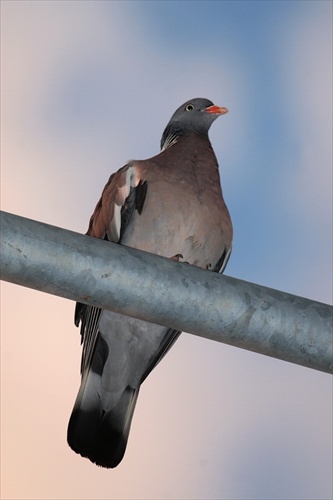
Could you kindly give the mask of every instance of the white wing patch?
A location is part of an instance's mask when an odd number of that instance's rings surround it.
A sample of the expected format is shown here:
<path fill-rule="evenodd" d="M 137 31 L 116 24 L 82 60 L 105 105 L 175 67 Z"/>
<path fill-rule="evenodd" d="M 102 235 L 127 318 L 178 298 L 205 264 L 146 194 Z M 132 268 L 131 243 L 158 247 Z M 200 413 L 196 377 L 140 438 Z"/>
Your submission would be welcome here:
<path fill-rule="evenodd" d="M 121 206 L 115 203 L 114 207 L 113 216 L 110 222 L 111 241 L 116 242 L 118 242 L 120 237 L 121 221 Z"/>
<path fill-rule="evenodd" d="M 110 224 L 110 228 L 111 238 L 113 242 L 118 242 L 120 238 L 121 228 L 121 209 L 126 204 L 126 200 L 130 193 L 130 189 L 138 186 L 140 179 L 138 172 L 134 165 L 128 167 L 120 176 L 116 185 L 116 191 L 114 199 L 113 215 Z"/>

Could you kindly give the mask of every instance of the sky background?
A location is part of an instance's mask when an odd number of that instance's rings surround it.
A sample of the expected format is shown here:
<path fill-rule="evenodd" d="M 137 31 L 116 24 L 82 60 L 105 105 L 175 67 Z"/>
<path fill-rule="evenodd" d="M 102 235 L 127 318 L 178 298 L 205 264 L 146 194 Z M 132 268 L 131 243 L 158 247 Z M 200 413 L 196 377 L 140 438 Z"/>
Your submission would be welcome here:
<path fill-rule="evenodd" d="M 162 131 L 176 108 L 191 97 L 205 97 L 230 111 L 213 124 L 210 135 L 220 166 L 224 194 L 234 222 L 234 249 L 225 274 L 323 302 L 332 303 L 332 3 L 328 1 L 238 1 L 202 2 L 1 1 L 1 198 L 3 210 L 80 232 L 86 231 L 90 215 L 110 174 L 132 158 L 143 159 L 157 154 Z M 116 470 L 100 469 L 71 451 L 66 442 L 67 424 L 80 382 L 80 335 L 73 323 L 73 302 L 2 282 L 1 325 L 1 486 L 3 499 L 249 499 L 323 500 L 332 498 L 332 378 L 326 374 L 185 334 L 143 385 L 137 405 L 125 459 Z"/>

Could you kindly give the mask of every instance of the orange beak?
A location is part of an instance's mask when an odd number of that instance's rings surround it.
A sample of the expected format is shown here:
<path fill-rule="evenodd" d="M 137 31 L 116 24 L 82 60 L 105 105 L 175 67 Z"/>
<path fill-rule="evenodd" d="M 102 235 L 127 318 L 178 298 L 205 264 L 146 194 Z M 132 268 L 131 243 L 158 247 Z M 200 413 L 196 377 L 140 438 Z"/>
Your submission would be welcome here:
<path fill-rule="evenodd" d="M 210 114 L 217 114 L 221 115 L 227 113 L 228 111 L 228 109 L 224 107 L 221 107 L 214 105 L 207 107 L 204 111 Z"/>

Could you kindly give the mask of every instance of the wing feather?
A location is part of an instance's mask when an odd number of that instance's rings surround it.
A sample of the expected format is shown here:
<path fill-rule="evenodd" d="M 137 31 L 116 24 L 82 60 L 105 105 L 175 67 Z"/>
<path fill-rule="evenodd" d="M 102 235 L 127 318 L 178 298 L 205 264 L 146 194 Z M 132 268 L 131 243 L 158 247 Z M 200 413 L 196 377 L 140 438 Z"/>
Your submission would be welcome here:
<path fill-rule="evenodd" d="M 110 241 L 119 243 L 121 236 L 124 232 L 123 226 L 123 219 L 128 211 L 132 212 L 135 207 L 135 203 L 128 203 L 129 198 L 131 198 L 131 193 L 139 188 L 146 183 L 140 172 L 139 162 L 130 162 L 115 173 L 111 175 L 103 191 L 100 199 L 91 217 L 87 233 L 88 235 L 104 239 L 106 237 Z M 140 195 L 140 204 L 144 205 L 142 201 Z M 125 219 L 128 220 L 128 213 Z"/>
<path fill-rule="evenodd" d="M 95 237 L 108 240 L 113 242 L 120 243 L 128 224 L 135 209 L 141 214 L 144 203 L 147 187 L 145 179 L 140 177 L 140 170 L 135 162 L 130 162 L 115 173 L 111 175 L 106 185 L 91 217 L 88 230 L 86 234 Z M 81 323 L 81 341 L 83 344 L 81 366 L 81 373 L 84 374 L 90 367 L 92 358 L 99 332 L 98 327 L 102 309 L 92 306 L 85 305 L 77 302 L 75 312 L 75 323 L 77 327 Z"/>
<path fill-rule="evenodd" d="M 230 257 L 232 249 L 232 242 L 229 247 L 225 249 L 221 257 L 216 266 L 216 267 L 215 271 L 221 274 L 223 273 L 226 267 Z"/>

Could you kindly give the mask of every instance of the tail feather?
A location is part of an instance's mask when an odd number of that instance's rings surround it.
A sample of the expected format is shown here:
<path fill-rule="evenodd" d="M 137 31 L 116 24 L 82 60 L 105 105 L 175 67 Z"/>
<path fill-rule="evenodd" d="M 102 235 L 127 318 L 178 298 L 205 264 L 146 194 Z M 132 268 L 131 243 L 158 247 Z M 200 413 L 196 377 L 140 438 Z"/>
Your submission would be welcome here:
<path fill-rule="evenodd" d="M 87 458 L 97 465 L 108 468 L 113 468 L 117 466 L 123 458 L 126 448 L 132 419 L 139 390 L 135 390 L 128 388 L 123 394 L 117 406 L 105 413 L 100 407 L 93 410 L 87 411 L 74 407 L 70 420 L 68 428 L 68 443 L 73 450 L 82 456 Z"/>
<path fill-rule="evenodd" d="M 128 386 L 118 399 L 116 403 L 110 406 L 107 394 L 102 391 L 102 376 L 101 364 L 97 366 L 93 364 L 82 377 L 81 386 L 69 421 L 67 437 L 68 443 L 71 448 L 82 456 L 87 458 L 97 465 L 108 468 L 115 468 L 123 458 L 126 448 L 132 419 L 139 391 L 139 387 L 135 389 Z M 103 347 L 100 343 L 97 349 Z"/>
<path fill-rule="evenodd" d="M 89 342 L 89 349 L 84 350 L 84 358 L 81 384 L 69 423 L 67 437 L 69 446 L 76 452 L 96 464 L 108 468 L 115 468 L 122 460 L 126 447 L 133 415 L 141 384 L 170 348 L 179 336 L 180 332 L 108 311 L 103 311 L 96 331 L 95 311 L 91 310 L 93 316 L 94 342 L 88 327 L 86 332 L 86 322 L 91 323 L 88 312 L 85 316 L 83 329 L 84 343 Z"/>

